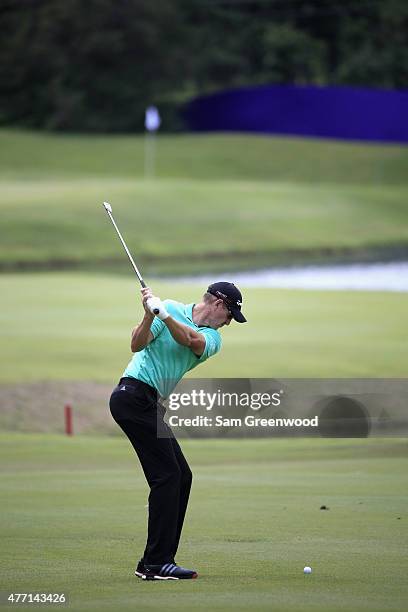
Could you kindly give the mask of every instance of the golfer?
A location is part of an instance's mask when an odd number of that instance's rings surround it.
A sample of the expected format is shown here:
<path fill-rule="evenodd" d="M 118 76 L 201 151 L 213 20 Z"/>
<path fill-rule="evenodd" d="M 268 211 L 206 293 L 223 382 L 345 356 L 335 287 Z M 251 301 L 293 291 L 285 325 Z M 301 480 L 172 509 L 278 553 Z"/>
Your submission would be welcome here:
<path fill-rule="evenodd" d="M 190 579 L 198 577 L 196 571 L 178 566 L 175 560 L 189 497 L 192 479 L 192 473 L 176 439 L 164 419 L 164 409 L 159 402 L 159 398 L 167 398 L 184 374 L 217 353 L 221 347 L 221 337 L 218 329 L 231 323 L 232 318 L 239 323 L 247 322 L 241 311 L 242 297 L 237 287 L 230 282 L 218 282 L 209 286 L 200 303 L 187 305 L 171 300 L 162 301 L 153 295 L 149 288 L 141 289 L 144 316 L 140 324 L 133 329 L 131 336 L 131 349 L 134 354 L 110 399 L 110 410 L 114 419 L 128 437 L 138 456 L 150 489 L 147 544 L 143 556 L 137 566 L 135 573 L 138 577 L 150 580 Z"/>

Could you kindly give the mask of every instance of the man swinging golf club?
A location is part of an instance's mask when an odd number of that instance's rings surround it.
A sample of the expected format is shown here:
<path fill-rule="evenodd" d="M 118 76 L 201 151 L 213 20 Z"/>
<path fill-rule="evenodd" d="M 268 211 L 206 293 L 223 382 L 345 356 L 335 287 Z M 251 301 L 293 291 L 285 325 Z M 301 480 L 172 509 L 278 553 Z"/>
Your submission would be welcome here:
<path fill-rule="evenodd" d="M 176 439 L 163 419 L 164 411 L 158 399 L 167 397 L 184 374 L 217 353 L 221 347 L 221 337 L 218 329 L 234 320 L 241 323 L 246 321 L 241 311 L 242 297 L 238 288 L 230 282 L 218 282 L 209 286 L 200 303 L 187 305 L 171 300 L 162 301 L 153 295 L 149 287 L 141 287 L 144 318 L 133 330 L 131 336 L 131 349 L 134 354 L 110 399 L 110 407 L 113 418 L 128 437 L 138 456 L 150 489 L 147 544 L 143 555 L 136 568 L 135 575 L 148 580 L 192 579 L 197 577 L 196 571 L 178 566 L 175 560 L 189 497 L 192 479 L 191 471 Z"/>

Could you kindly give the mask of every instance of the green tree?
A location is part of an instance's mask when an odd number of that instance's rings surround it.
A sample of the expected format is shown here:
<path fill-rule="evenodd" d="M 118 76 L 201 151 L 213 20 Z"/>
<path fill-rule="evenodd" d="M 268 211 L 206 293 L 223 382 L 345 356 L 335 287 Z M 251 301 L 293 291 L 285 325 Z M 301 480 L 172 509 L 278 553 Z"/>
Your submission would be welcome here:
<path fill-rule="evenodd" d="M 358 12 L 345 18 L 339 33 L 340 59 L 334 75 L 334 81 L 342 84 L 365 85 L 392 88 L 407 88 L 408 81 L 408 4 L 401 0 L 389 0 L 385 2 L 374 2 L 371 6 L 371 10 Z"/>
<path fill-rule="evenodd" d="M 404 0 L 332 0 L 0 0 L 0 122 L 52 129 L 100 131 L 139 131 L 143 129 L 144 110 L 148 104 L 157 104 L 164 115 L 163 128 L 174 129 L 177 125 L 177 111 L 181 103 L 194 96 L 226 88 L 256 84 L 347 84 L 404 89 L 408 83 L 408 3 Z"/>
<path fill-rule="evenodd" d="M 179 43 L 181 27 L 175 2 L 164 0 L 160 1 L 160 12 L 150 0 L 39 0 L 8 4 L 3 10 L 3 33 L 0 44 L 0 78 L 2 98 L 0 115 L 4 121 L 56 129 L 101 130 L 117 130 L 140 129 L 143 125 L 144 109 L 166 90 L 181 87 L 183 77 L 178 66 L 183 53 Z"/>
<path fill-rule="evenodd" d="M 326 52 L 324 43 L 311 37 L 306 33 L 298 30 L 288 25 L 279 25 L 265 26 L 262 39 L 264 52 L 262 74 L 266 82 L 303 84 L 312 83 L 324 83 L 326 76 Z"/>

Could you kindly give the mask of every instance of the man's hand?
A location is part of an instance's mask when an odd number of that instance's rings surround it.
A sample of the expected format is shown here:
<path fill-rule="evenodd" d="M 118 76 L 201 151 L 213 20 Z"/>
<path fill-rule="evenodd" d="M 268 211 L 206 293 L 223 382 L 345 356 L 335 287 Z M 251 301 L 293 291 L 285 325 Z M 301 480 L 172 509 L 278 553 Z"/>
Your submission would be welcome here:
<path fill-rule="evenodd" d="M 161 320 L 165 320 L 169 317 L 169 313 L 167 311 L 160 298 L 153 296 L 151 289 L 148 287 L 141 289 L 142 297 L 142 301 L 145 311 L 148 315 L 153 316 L 156 314 Z M 152 311 L 158 310 L 157 314 Z"/>
<path fill-rule="evenodd" d="M 146 316 L 152 320 L 153 320 L 154 316 L 147 305 L 147 300 L 153 296 L 151 289 L 148 287 L 146 287 L 141 289 L 141 294 L 142 304 L 145 311 L 145 316 Z"/>
<path fill-rule="evenodd" d="M 147 299 L 146 304 L 149 309 L 153 313 L 159 318 L 164 321 L 166 319 L 170 316 L 160 298 L 154 296 Z"/>

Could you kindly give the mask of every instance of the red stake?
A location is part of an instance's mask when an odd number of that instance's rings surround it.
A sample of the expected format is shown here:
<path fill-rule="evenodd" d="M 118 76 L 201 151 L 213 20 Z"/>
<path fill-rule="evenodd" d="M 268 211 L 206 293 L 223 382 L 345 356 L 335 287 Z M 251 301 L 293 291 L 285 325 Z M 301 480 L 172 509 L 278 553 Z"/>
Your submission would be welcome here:
<path fill-rule="evenodd" d="M 72 409 L 71 405 L 67 404 L 66 404 L 64 408 L 65 418 L 65 431 L 66 435 L 73 435 L 72 416 Z"/>

